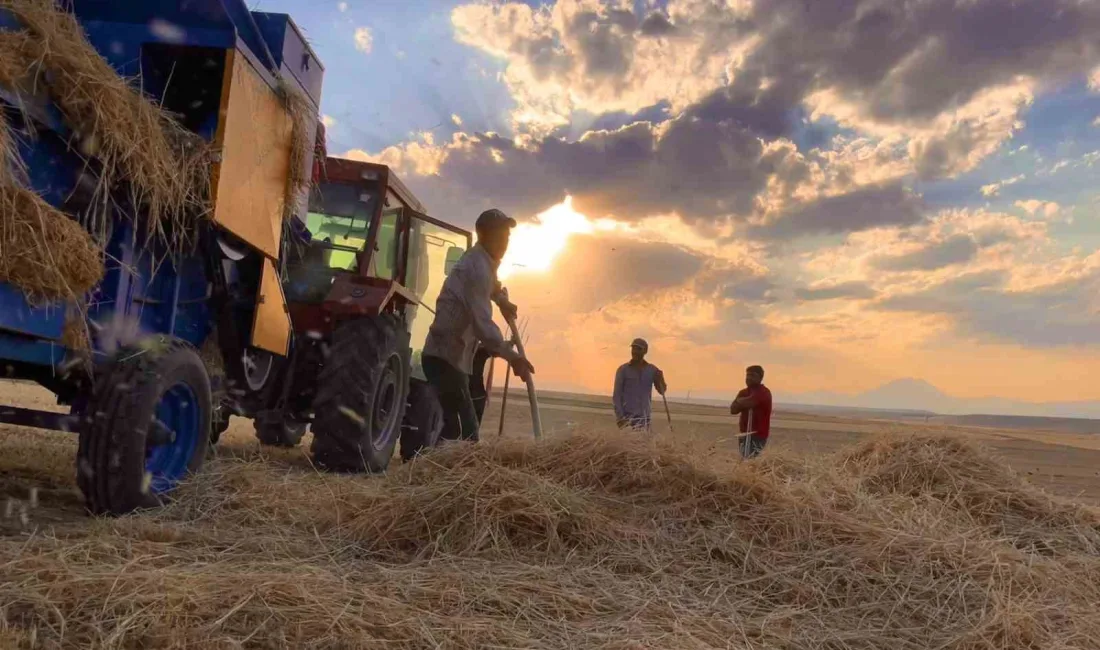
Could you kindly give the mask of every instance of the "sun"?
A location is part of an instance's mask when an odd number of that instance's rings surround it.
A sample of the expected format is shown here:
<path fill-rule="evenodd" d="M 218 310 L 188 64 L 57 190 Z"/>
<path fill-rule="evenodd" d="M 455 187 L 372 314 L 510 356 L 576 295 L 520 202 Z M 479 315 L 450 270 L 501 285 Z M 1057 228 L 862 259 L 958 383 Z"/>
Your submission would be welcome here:
<path fill-rule="evenodd" d="M 520 223 L 512 232 L 508 250 L 498 269 L 498 278 L 504 280 L 515 273 L 544 272 L 550 269 L 554 261 L 565 248 L 570 237 L 577 234 L 588 234 L 601 230 L 613 230 L 618 226 L 611 220 L 592 220 L 573 209 L 573 198 L 567 195 L 563 201 L 538 214 L 534 223 Z"/>

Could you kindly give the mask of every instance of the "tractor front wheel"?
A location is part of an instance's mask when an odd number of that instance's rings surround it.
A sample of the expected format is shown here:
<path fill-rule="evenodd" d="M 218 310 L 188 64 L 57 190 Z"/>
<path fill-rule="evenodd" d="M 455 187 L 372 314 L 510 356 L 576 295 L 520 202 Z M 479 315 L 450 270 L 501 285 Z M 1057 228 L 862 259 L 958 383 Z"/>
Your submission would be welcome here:
<path fill-rule="evenodd" d="M 414 381 L 410 385 L 407 411 L 402 429 L 400 444 L 400 453 L 403 461 L 410 461 L 423 451 L 438 446 L 444 422 L 443 411 L 434 387 L 426 382 Z"/>
<path fill-rule="evenodd" d="M 97 373 L 95 389 L 84 409 L 79 438 L 77 480 L 92 514 L 122 515 L 138 509 L 162 506 L 182 479 L 202 467 L 209 444 L 212 412 L 210 383 L 203 363 L 196 351 L 186 343 L 166 337 L 159 337 L 119 352 L 102 373 Z"/>
<path fill-rule="evenodd" d="M 359 472 L 382 472 L 387 468 L 399 438 L 409 390 L 409 357 L 408 336 L 395 316 L 384 314 L 377 317 L 349 321 L 336 329 L 319 378 L 314 407 L 312 454 L 317 465 L 329 470 Z"/>

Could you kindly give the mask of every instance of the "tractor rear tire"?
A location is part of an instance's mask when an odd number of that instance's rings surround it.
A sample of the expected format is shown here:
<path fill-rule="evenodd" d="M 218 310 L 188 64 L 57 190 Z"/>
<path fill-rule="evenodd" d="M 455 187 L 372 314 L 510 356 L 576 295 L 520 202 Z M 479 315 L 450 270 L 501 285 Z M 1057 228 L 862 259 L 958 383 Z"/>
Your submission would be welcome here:
<path fill-rule="evenodd" d="M 355 472 L 382 472 L 387 468 L 399 438 L 409 390 L 410 358 L 408 335 L 395 317 L 388 313 L 377 317 L 357 319 L 343 324 L 334 332 L 328 355 L 317 382 L 317 393 L 313 405 L 314 412 L 312 453 L 316 465 L 328 470 Z"/>
<path fill-rule="evenodd" d="M 195 350 L 184 342 L 166 337 L 157 337 L 140 346 L 121 350 L 102 373 L 97 373 L 95 389 L 83 411 L 77 458 L 77 480 L 91 514 L 123 515 L 139 509 L 160 507 L 167 502 L 181 479 L 201 469 L 209 446 L 212 413 L 210 383 L 204 364 Z"/>
<path fill-rule="evenodd" d="M 258 418 L 254 420 L 255 435 L 262 445 L 286 448 L 293 448 L 299 445 L 307 430 L 309 424 L 283 420 L 263 420 Z"/>
<path fill-rule="evenodd" d="M 400 454 L 403 461 L 408 462 L 424 451 L 436 447 L 439 443 L 444 423 L 443 411 L 434 387 L 426 382 L 415 381 L 410 383 L 408 405 L 402 430 L 400 444 Z"/>

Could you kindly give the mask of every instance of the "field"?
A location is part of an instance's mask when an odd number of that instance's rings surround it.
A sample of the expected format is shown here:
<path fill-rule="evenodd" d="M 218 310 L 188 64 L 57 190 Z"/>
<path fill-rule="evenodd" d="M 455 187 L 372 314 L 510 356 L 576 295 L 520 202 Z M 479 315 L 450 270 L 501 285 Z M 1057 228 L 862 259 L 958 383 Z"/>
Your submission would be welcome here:
<path fill-rule="evenodd" d="M 0 457 L 5 514 L 0 523 L 0 647 L 85 648 L 566 648 L 1041 648 L 1100 647 L 1100 514 L 1088 504 L 1100 503 L 1100 448 L 1087 435 L 935 427 L 777 412 L 765 457 L 744 464 L 732 453 L 731 418 L 716 407 L 673 404 L 673 433 L 659 413 L 653 438 L 615 433 L 605 398 L 547 394 L 540 401 L 547 442 L 532 445 L 525 394 L 510 394 L 503 441 L 497 441 L 499 394 L 493 397 L 478 446 L 456 445 L 378 477 L 340 476 L 314 472 L 304 449 L 260 449 L 247 421 L 235 420 L 204 472 L 166 510 L 113 520 L 93 520 L 83 515 L 73 479 L 74 436 L 0 426 Z M 38 388 L 2 383 L 2 403 L 46 407 L 51 399 Z"/>

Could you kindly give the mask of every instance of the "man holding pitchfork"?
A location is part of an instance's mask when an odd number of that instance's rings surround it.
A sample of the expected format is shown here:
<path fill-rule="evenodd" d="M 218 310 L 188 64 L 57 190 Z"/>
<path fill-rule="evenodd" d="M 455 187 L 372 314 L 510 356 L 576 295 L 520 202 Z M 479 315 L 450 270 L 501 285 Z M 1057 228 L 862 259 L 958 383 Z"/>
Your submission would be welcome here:
<path fill-rule="evenodd" d="M 770 419 L 772 411 L 772 396 L 769 389 L 763 384 L 764 370 L 759 364 L 746 368 L 746 388 L 740 391 L 730 406 L 730 414 L 739 416 L 740 445 L 743 458 L 747 459 L 757 457 L 766 445 L 770 430 Z"/>

